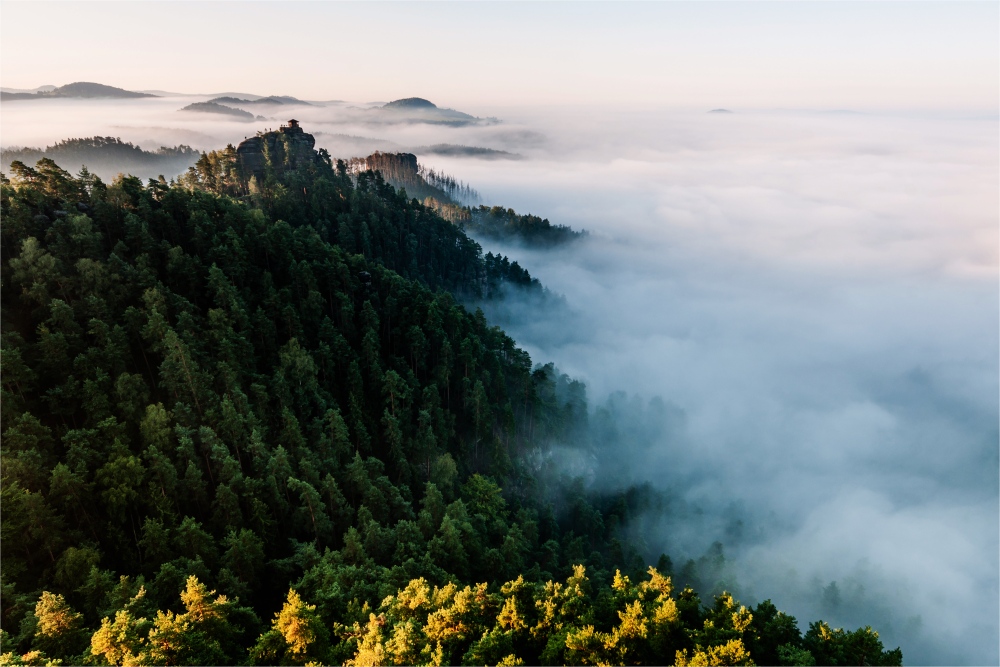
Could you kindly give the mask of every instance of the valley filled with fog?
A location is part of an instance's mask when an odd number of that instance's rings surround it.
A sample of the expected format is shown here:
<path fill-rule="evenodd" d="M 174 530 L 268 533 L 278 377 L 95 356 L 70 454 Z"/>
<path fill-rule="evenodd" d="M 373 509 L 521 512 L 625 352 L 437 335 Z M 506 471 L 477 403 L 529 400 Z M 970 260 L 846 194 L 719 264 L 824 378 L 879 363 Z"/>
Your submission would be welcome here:
<path fill-rule="evenodd" d="M 788 112 L 719 114 L 654 112 L 585 116 L 567 111 L 562 118 L 538 117 L 551 153 L 509 169 L 476 163 L 460 172 L 495 201 L 592 232 L 577 246 L 557 252 L 507 248 L 549 288 L 566 296 L 572 316 L 558 320 L 516 316 L 507 326 L 536 359 L 554 361 L 566 374 L 586 380 L 594 405 L 620 390 L 644 403 L 656 395 L 682 413 L 652 446 L 624 451 L 633 480 L 669 488 L 676 508 L 651 520 L 640 536 L 653 550 L 696 559 L 717 539 L 738 565 L 725 582 L 746 597 L 769 595 L 799 618 L 820 615 L 844 626 L 871 623 L 913 663 L 989 663 L 997 661 L 997 321 L 997 135 L 994 119 Z"/>
<path fill-rule="evenodd" d="M 3 146 L 45 146 L 70 137 L 113 136 L 151 150 L 183 144 L 202 150 L 220 148 L 295 117 L 333 157 L 363 156 L 375 150 L 416 152 L 420 162 L 472 185 L 487 205 L 501 205 L 590 232 L 586 238 L 552 250 L 483 243 L 484 250 L 501 250 L 565 300 L 565 308 L 541 311 L 511 292 L 501 324 L 538 363 L 554 362 L 560 371 L 586 383 L 591 410 L 614 403 L 616 419 L 650 423 L 645 442 L 596 442 L 618 452 L 619 473 L 610 479 L 582 471 L 592 485 L 649 483 L 671 500 L 632 535 L 653 553 L 666 552 L 678 565 L 721 542 L 728 564 L 720 579 L 746 603 L 766 596 L 801 620 L 820 617 L 836 626 L 876 626 L 888 646 L 901 645 L 908 663 L 997 663 L 998 535 L 998 136 L 995 116 L 774 110 L 711 114 L 701 110 L 560 107 L 458 108 L 481 119 L 461 126 L 379 115 L 369 104 L 318 103 L 266 109 L 266 120 L 245 122 L 178 110 L 208 95 L 115 101 L 55 99 L 4 103 Z M 443 144 L 492 149 L 500 159 L 457 157 L 419 149 Z"/>

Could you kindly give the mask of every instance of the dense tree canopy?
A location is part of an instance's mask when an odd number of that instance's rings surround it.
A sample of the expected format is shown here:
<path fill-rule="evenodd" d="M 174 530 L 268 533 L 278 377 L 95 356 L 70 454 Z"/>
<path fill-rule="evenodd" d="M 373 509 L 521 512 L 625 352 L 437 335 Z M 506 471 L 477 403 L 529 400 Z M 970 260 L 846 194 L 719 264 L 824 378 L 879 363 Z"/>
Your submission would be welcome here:
<path fill-rule="evenodd" d="M 814 623 L 806 634 L 768 602 L 748 611 L 724 593 L 706 607 L 690 587 L 675 595 L 668 571 L 650 569 L 618 532 L 640 508 L 635 494 L 592 498 L 581 490 L 540 488 L 537 455 L 551 441 L 572 441 L 588 422 L 584 388 L 547 365 L 536 367 L 505 333 L 459 303 L 464 297 L 490 298 L 505 281 L 540 288 L 515 262 L 483 253 L 462 231 L 386 184 L 376 171 L 352 176 L 321 153 L 311 164 L 282 170 L 280 154 L 271 156 L 264 182 L 246 181 L 235 167 L 232 148 L 203 156 L 179 182 L 118 177 L 110 186 L 85 171 L 75 178 L 45 158 L 33 168 L 15 162 L 2 186 L 2 542 L 2 650 L 4 663 L 183 664 L 639 663 L 718 664 L 760 660 L 786 663 L 899 664 L 870 628 L 851 633 Z"/>

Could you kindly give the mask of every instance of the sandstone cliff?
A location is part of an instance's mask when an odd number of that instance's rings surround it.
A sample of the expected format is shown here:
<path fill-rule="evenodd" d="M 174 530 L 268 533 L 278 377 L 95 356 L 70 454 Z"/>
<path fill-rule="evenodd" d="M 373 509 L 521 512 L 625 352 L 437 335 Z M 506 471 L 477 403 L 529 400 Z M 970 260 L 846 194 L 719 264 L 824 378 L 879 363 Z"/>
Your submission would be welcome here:
<path fill-rule="evenodd" d="M 276 176 L 288 170 L 293 170 L 316 160 L 317 156 L 314 150 L 315 140 L 314 135 L 304 132 L 295 120 L 290 120 L 287 125 L 283 125 L 279 130 L 262 133 L 241 142 L 237 148 L 237 163 L 242 178 L 247 181 L 254 176 L 260 184 L 264 180 L 269 165 Z"/>

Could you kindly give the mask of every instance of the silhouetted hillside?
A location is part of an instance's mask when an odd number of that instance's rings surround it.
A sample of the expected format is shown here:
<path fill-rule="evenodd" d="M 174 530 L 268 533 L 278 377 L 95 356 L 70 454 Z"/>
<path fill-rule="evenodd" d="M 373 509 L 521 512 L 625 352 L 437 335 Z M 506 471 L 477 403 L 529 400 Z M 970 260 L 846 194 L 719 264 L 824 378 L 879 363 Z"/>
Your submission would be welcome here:
<path fill-rule="evenodd" d="M 431 102 L 422 98 L 414 97 L 396 100 L 383 105 L 382 109 L 437 109 L 437 106 Z"/>
<path fill-rule="evenodd" d="M 151 94 L 132 91 L 93 82 L 77 82 L 61 86 L 49 91 L 40 91 L 36 93 L 0 93 L 0 98 L 4 101 L 24 100 L 54 98 L 98 98 L 121 99 L 144 98 L 157 97 Z"/>
<path fill-rule="evenodd" d="M 223 96 L 209 100 L 209 103 L 216 103 L 226 105 L 236 104 L 243 105 L 310 105 L 310 103 L 288 96 L 271 96 L 254 99 L 247 99 L 230 96 Z"/>
<path fill-rule="evenodd" d="M 255 119 L 254 114 L 241 109 L 226 106 L 213 102 L 200 102 L 187 105 L 180 110 L 181 111 L 208 113 L 222 115 L 246 121 L 251 121 Z"/>
<path fill-rule="evenodd" d="M 518 160 L 523 159 L 522 155 L 505 151 L 482 147 L 460 145 L 443 143 L 418 147 L 411 150 L 415 153 L 422 154 L 440 155 L 451 157 L 465 157 L 495 160 L 495 159 Z"/>
<path fill-rule="evenodd" d="M 393 101 L 370 110 L 381 115 L 383 119 L 392 122 L 415 122 L 455 126 L 459 126 L 482 122 L 482 120 L 472 115 L 451 109 L 440 108 L 426 99 L 413 97 Z"/>
<path fill-rule="evenodd" d="M 125 172 L 145 178 L 155 178 L 161 175 L 171 177 L 185 172 L 198 158 L 199 152 L 188 146 L 161 147 L 155 151 L 146 151 L 138 146 L 115 137 L 91 137 L 68 139 L 42 149 L 29 147 L 0 150 L 0 169 L 7 174 L 13 161 L 20 161 L 26 164 L 32 164 L 45 157 L 56 161 L 75 174 L 85 165 L 92 173 L 109 180 L 119 173 Z"/>

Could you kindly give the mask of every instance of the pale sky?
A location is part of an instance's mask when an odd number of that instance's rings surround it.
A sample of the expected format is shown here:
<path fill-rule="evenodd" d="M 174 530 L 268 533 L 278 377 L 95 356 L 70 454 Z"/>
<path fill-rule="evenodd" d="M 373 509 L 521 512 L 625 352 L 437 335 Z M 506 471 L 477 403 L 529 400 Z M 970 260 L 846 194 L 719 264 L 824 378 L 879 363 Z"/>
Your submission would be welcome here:
<path fill-rule="evenodd" d="M 468 108 L 528 104 L 615 104 L 665 106 L 996 110 L 1000 93 L 1000 14 L 998 3 L 839 2 L 563 3 L 472 3 L 14 2 L 5 0 L 0 8 L 0 86 L 19 89 L 84 80 L 127 88 L 199 93 L 232 91 L 363 102 L 421 95 L 445 106 Z"/>

